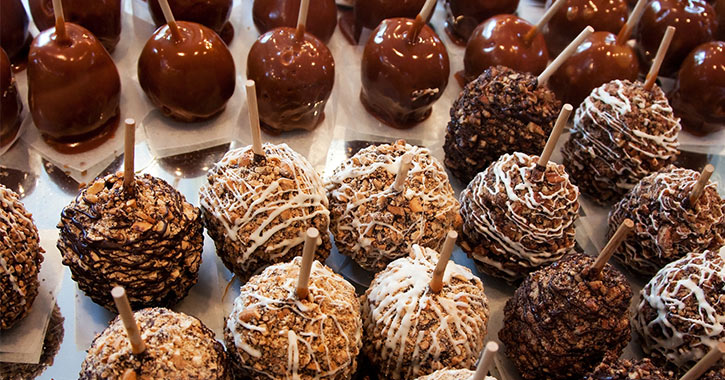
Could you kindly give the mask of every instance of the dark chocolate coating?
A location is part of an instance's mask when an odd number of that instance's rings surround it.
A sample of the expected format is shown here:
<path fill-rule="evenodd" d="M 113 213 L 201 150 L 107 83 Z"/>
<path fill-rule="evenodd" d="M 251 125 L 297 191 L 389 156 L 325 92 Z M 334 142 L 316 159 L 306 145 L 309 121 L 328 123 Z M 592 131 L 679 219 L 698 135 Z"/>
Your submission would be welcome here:
<path fill-rule="evenodd" d="M 277 27 L 296 27 L 301 0 L 254 0 L 252 11 L 253 13 L 253 20 L 258 31 L 263 34 Z M 314 35 L 325 43 L 328 43 L 335 30 L 337 23 L 337 6 L 334 0 L 310 0 L 308 15 L 306 22 L 306 31 Z"/>
<path fill-rule="evenodd" d="M 362 87 L 360 97 L 367 110 L 383 122 L 393 127 L 400 128 L 410 127 L 428 118 L 432 110 L 432 105 L 443 93 L 447 84 L 450 71 L 448 54 L 444 45 L 434 31 L 427 25 L 423 24 L 415 40 L 411 43 L 416 21 L 405 18 L 386 19 L 376 28 L 365 46 L 361 68 Z"/>
<path fill-rule="evenodd" d="M 179 36 L 178 40 L 168 25 L 162 26 L 153 34 L 144 47 L 138 61 L 138 77 L 140 85 L 153 104 L 161 110 L 165 115 L 184 122 L 192 122 L 208 119 L 222 112 L 235 90 L 235 67 L 232 55 L 223 41 L 213 30 L 200 24 L 186 21 L 177 21 Z"/>
<path fill-rule="evenodd" d="M 676 30 L 658 75 L 667 76 L 674 76 L 685 58 L 694 48 L 703 43 L 714 40 L 718 25 L 713 6 L 702 0 L 653 0 L 648 3 L 638 24 L 635 33 L 639 55 L 644 67 L 648 68 L 656 54 L 667 26 L 674 26 Z"/>
<path fill-rule="evenodd" d="M 29 106 L 35 125 L 47 139 L 60 143 L 73 144 L 96 138 L 102 130 L 108 138 L 115 126 L 109 125 L 118 119 L 121 84 L 119 74 L 113 61 L 107 51 L 87 29 L 72 23 L 65 23 L 66 31 L 70 42 L 58 41 L 54 28 L 46 30 L 38 35 L 31 45 L 28 60 L 28 96 Z"/>
<path fill-rule="evenodd" d="M 0 3 L 0 46 L 11 59 L 15 59 L 16 55 L 22 51 L 30 35 L 28 30 L 29 20 L 24 8 L 20 0 L 2 0 Z"/>
<path fill-rule="evenodd" d="M 616 45 L 616 35 L 609 32 L 599 31 L 592 34 L 578 47 L 576 51 L 552 76 L 548 84 L 562 102 L 569 103 L 576 107 L 590 94 L 592 90 L 614 79 L 627 79 L 634 82 L 639 76 L 639 61 L 636 53 L 626 42 L 621 45 Z"/>
<path fill-rule="evenodd" d="M 544 33 L 551 56 L 557 56 L 586 26 L 590 25 L 597 31 L 608 31 L 616 34 L 626 22 L 628 15 L 628 7 L 625 0 L 566 0 L 565 4 L 560 8 L 543 29 Z M 547 8 L 551 6 L 553 0 L 547 0 Z"/>
<path fill-rule="evenodd" d="M 0 147 L 4 147 L 12 141 L 16 135 L 22 122 L 21 114 L 23 107 L 12 72 L 11 62 L 4 50 L 0 48 L 0 131 Z"/>
<path fill-rule="evenodd" d="M 719 41 L 713 41 L 701 45 L 691 52 L 681 65 L 676 84 L 669 96 L 671 103 L 676 115 L 682 119 L 682 124 L 687 130 L 700 135 L 719 130 L 725 122 L 725 42 Z"/>
<path fill-rule="evenodd" d="M 528 43 L 524 38 L 535 26 L 515 15 L 505 14 L 492 17 L 480 24 L 474 31 L 466 47 L 464 58 L 464 75 L 466 83 L 473 80 L 490 67 L 498 65 L 505 66 L 513 69 L 538 75 L 546 68 L 549 58 L 545 40 L 542 34 L 537 31 Z"/>
<path fill-rule="evenodd" d="M 63 0 L 63 10 L 66 21 L 78 24 L 91 31 L 109 52 L 113 51 L 120 39 L 121 27 L 121 0 Z M 37 28 L 42 31 L 55 26 L 55 18 L 53 9 L 52 0 L 29 0 L 30 11 Z"/>
<path fill-rule="evenodd" d="M 493 16 L 514 13 L 518 6 L 520 0 L 445 0 L 447 15 L 446 27 L 451 35 L 458 38 L 464 43 L 469 39 L 477 25 Z"/>
<path fill-rule="evenodd" d="M 354 2 L 352 25 L 346 25 L 350 20 L 345 18 L 341 19 L 341 28 L 344 33 L 348 33 L 350 39 L 357 43 L 363 28 L 374 29 L 385 19 L 400 17 L 409 18 L 415 18 L 425 4 L 425 0 L 362 0 Z"/>
<path fill-rule="evenodd" d="M 296 29 L 284 27 L 275 29 L 260 36 L 251 48 L 247 60 L 247 78 L 255 81 L 258 100 L 259 116 L 264 128 L 274 133 L 299 129 L 313 130 L 324 118 L 324 109 L 333 87 L 335 67 L 333 56 L 323 42 L 307 32 L 301 40 L 295 37 Z"/>
<path fill-rule="evenodd" d="M 229 21 L 233 0 L 169 0 L 169 5 L 176 20 L 192 21 L 206 26 L 212 29 L 219 34 L 228 45 L 233 38 L 233 30 Z M 157 0 L 146 0 L 148 2 L 151 14 L 156 26 L 160 26 L 166 24 L 165 18 Z"/>

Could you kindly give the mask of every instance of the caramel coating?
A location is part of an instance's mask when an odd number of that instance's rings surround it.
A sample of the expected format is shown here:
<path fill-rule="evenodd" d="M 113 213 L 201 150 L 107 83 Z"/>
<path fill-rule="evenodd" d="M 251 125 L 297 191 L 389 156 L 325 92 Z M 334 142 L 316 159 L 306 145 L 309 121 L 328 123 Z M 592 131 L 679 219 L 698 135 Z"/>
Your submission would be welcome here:
<path fill-rule="evenodd" d="M 172 12 L 176 20 L 181 20 L 195 22 L 203 25 L 215 31 L 223 39 L 225 43 L 230 44 L 234 36 L 234 29 L 229 20 L 233 4 L 233 0 L 168 0 Z M 152 18 L 157 27 L 166 23 L 162 10 L 157 0 L 147 0 Z"/>
<path fill-rule="evenodd" d="M 113 52 L 120 39 L 122 25 L 121 20 L 121 0 L 64 0 L 63 5 L 63 10 L 66 21 L 78 24 L 89 30 L 103 45 L 109 52 Z M 31 14 L 38 29 L 42 31 L 56 26 L 52 0 L 28 0 Z"/>
<path fill-rule="evenodd" d="M 465 44 L 473 33 L 475 28 L 480 24 L 486 20 L 497 15 L 510 14 L 515 12 L 519 4 L 519 0 L 445 0 L 447 18 L 446 21 L 446 30 L 455 42 L 461 42 Z"/>
<path fill-rule="evenodd" d="M 28 30 L 29 23 L 29 19 L 21 0 L 4 0 L 0 2 L 0 46 L 13 61 L 22 57 L 19 57 L 31 36 Z"/>
<path fill-rule="evenodd" d="M 253 15 L 253 20 L 258 31 L 263 34 L 277 27 L 296 27 L 301 0 L 254 0 L 252 9 Z M 335 31 L 337 23 L 337 6 L 334 0 L 310 0 L 309 5 L 308 16 L 306 21 L 306 31 L 315 36 L 327 44 Z"/>
<path fill-rule="evenodd" d="M 0 145 L 1 148 L 12 142 L 20 128 L 22 121 L 21 115 L 22 115 L 23 106 L 12 71 L 11 61 L 3 49 L 0 49 Z"/>
<path fill-rule="evenodd" d="M 586 26 L 590 25 L 597 31 L 608 31 L 616 34 L 625 23 L 628 16 L 628 7 L 625 0 L 566 0 L 565 4 L 558 10 L 543 30 L 551 56 L 557 56 Z M 551 6 L 554 0 L 546 0 L 547 8 Z"/>

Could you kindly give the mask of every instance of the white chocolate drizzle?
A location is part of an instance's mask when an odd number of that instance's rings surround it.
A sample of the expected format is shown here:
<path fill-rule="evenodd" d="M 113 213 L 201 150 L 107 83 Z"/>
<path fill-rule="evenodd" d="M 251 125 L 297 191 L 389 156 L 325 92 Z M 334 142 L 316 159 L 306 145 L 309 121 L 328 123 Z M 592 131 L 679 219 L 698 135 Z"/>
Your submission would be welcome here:
<path fill-rule="evenodd" d="M 251 146 L 232 150 L 226 153 L 210 172 L 215 174 L 215 180 L 201 187 L 200 192 L 200 204 L 224 225 L 229 239 L 242 242 L 246 249 L 236 258 L 239 263 L 246 262 L 257 249 L 263 248 L 267 252 L 277 252 L 270 258 L 283 257 L 289 250 L 304 242 L 303 236 L 295 234 L 292 238 L 284 239 L 276 244 L 266 244 L 276 235 L 280 236 L 287 228 L 300 223 L 312 226 L 312 219 L 320 216 L 329 221 L 328 203 L 323 184 L 319 175 L 308 161 L 285 144 L 276 145 L 265 143 L 263 147 L 265 154 L 266 165 L 279 168 L 289 175 L 274 178 L 268 183 L 249 179 L 255 173 L 244 160 L 250 158 Z M 250 232 L 243 232 L 253 223 L 254 229 Z M 285 217 L 292 210 L 291 217 Z"/>
<path fill-rule="evenodd" d="M 464 219 L 464 230 L 477 233 L 494 242 L 512 260 L 525 267 L 533 268 L 555 261 L 574 248 L 574 223 L 578 217 L 579 203 L 579 189 L 571 183 L 563 166 L 549 161 L 545 171 L 536 168 L 538 157 L 516 152 L 512 154 L 505 154 L 477 176 L 461 194 L 461 212 Z M 520 275 L 488 257 L 474 255 L 475 259 L 491 265 L 512 276 Z M 554 252 L 541 249 L 558 240 L 569 243 L 563 244 Z M 505 207 L 503 226 L 496 224 L 497 214 L 501 212 L 500 207 Z M 547 174 L 553 175 L 558 183 L 548 183 Z"/>
<path fill-rule="evenodd" d="M 725 303 L 725 287 L 711 288 L 725 283 L 725 259 L 721 254 L 711 251 L 700 253 L 692 253 L 665 266 L 650 281 L 640 293 L 641 297 L 633 323 L 641 338 L 645 352 L 656 351 L 669 361 L 680 367 L 687 367 L 695 363 L 720 342 L 725 342 L 725 309 L 722 304 Z M 642 309 L 646 306 L 656 311 L 656 317 L 648 321 Z"/>
<path fill-rule="evenodd" d="M 253 359 L 241 363 L 242 367 L 253 373 L 273 379 L 335 379 L 346 371 L 350 371 L 362 345 L 362 335 L 358 301 L 354 287 L 333 271 L 316 260 L 312 264 L 309 287 L 310 297 L 306 300 L 299 300 L 296 295 L 296 285 L 302 258 L 297 256 L 291 262 L 272 265 L 241 287 L 241 294 L 235 299 L 233 309 L 225 327 L 232 335 L 235 347 L 247 354 Z M 268 340 L 276 340 L 286 347 L 286 374 L 275 372 L 269 358 L 264 356 L 264 351 L 274 348 L 264 344 Z M 321 369 L 312 376 L 301 366 L 301 357 L 310 358 L 311 363 L 306 366 Z M 274 318 L 284 310 L 294 316 L 294 323 L 288 319 L 283 321 Z M 342 337 L 345 343 L 342 347 L 331 345 L 336 337 Z M 245 322 L 242 314 L 252 312 L 258 316 Z M 272 288 L 267 285 L 269 281 L 276 283 Z M 332 329 L 335 336 L 328 335 Z M 344 326 L 352 326 L 351 331 Z"/>
<path fill-rule="evenodd" d="M 481 281 L 467 268 L 450 261 L 443 276 L 444 289 L 438 294 L 432 293 L 429 286 L 439 255 L 434 250 L 413 244 L 409 257 L 400 258 L 390 263 L 385 270 L 377 274 L 362 300 L 366 344 L 370 341 L 376 343 L 367 349 L 376 349 L 375 354 L 379 361 L 378 367 L 390 369 L 388 373 L 380 373 L 395 378 L 412 378 L 419 374 L 422 366 L 438 362 L 443 351 L 452 350 L 459 361 L 452 363 L 438 363 L 443 366 L 452 365 L 463 367 L 473 366 L 483 347 L 489 314 L 488 303 Z"/>

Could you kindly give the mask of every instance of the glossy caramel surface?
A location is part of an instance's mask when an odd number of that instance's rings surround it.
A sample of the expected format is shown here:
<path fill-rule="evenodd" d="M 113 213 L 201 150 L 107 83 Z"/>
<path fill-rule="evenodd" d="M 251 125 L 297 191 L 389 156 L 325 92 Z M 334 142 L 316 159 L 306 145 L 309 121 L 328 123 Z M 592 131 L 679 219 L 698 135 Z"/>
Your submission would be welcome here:
<path fill-rule="evenodd" d="M 511 14 L 515 12 L 519 4 L 519 0 L 445 0 L 447 14 L 446 27 L 452 36 L 456 37 L 465 44 L 477 26 L 481 23 L 493 16 L 505 14 Z"/>
<path fill-rule="evenodd" d="M 29 20 L 24 8 L 20 0 L 2 0 L 0 3 L 0 45 L 11 59 L 15 59 L 16 55 L 22 51 L 29 37 L 28 24 L 29 26 Z"/>
<path fill-rule="evenodd" d="M 590 25 L 597 31 L 608 31 L 616 34 L 626 22 L 628 15 L 628 7 L 625 0 L 566 0 L 565 4 L 555 14 L 543 30 L 551 56 L 554 57 L 566 47 L 586 26 Z M 551 5 L 553 0 L 547 0 L 547 10 Z"/>
<path fill-rule="evenodd" d="M 234 32 L 229 20 L 231 13 L 233 2 L 232 0 L 168 0 L 171 9 L 176 20 L 190 21 L 202 24 L 210 28 L 219 34 L 222 39 L 228 44 L 232 41 Z M 144 0 L 148 2 L 150 11 L 155 24 L 158 26 L 164 25 L 166 22 L 161 9 L 157 0 Z"/>
<path fill-rule="evenodd" d="M 120 39 L 121 27 L 121 0 L 63 0 L 63 10 L 66 21 L 78 24 L 91 31 L 109 52 L 113 51 Z M 56 26 L 52 0 L 28 0 L 33 20 L 40 31 Z"/>
<path fill-rule="evenodd" d="M 0 148 L 10 143 L 18 132 L 22 120 L 20 117 L 23 106 L 12 72 L 12 66 L 9 58 L 3 49 L 0 49 Z"/>
<path fill-rule="evenodd" d="M 296 27 L 301 0 L 254 0 L 252 9 L 253 15 L 253 20 L 257 29 L 261 34 L 278 27 Z M 310 0 L 308 14 L 306 22 L 307 31 L 326 43 L 329 41 L 336 28 L 337 22 L 337 6 L 334 0 Z"/>

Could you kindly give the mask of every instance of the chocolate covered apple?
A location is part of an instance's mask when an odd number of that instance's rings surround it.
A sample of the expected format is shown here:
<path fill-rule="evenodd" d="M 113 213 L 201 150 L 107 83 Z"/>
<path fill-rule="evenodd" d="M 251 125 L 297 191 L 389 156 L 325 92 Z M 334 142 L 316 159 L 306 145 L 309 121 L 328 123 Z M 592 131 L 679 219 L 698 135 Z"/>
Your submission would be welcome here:
<path fill-rule="evenodd" d="M 353 12 L 352 17 L 342 17 L 340 21 L 342 33 L 354 44 L 359 42 L 360 36 L 363 28 L 374 29 L 385 19 L 400 17 L 410 18 L 414 18 L 424 6 L 425 0 L 364 0 L 354 2 Z"/>
<path fill-rule="evenodd" d="M 232 55 L 224 42 L 212 29 L 198 23 L 183 21 L 176 21 L 161 27 L 153 34 L 144 47 L 138 61 L 138 77 L 140 85 L 153 104 L 165 115 L 184 122 L 200 121 L 216 116 L 224 110 L 227 102 L 235 90 L 235 67 Z"/>
<path fill-rule="evenodd" d="M 253 21 L 258 31 L 263 34 L 277 27 L 296 27 L 301 0 L 254 0 L 252 9 Z M 334 0 L 311 0 L 309 6 L 309 11 L 307 20 L 308 32 L 314 35 L 325 43 L 328 43 L 336 28 L 337 22 L 337 6 Z"/>
<path fill-rule="evenodd" d="M 0 48 L 0 123 L 0 148 L 4 147 L 12 142 L 16 136 L 22 122 L 21 114 L 23 107 L 13 74 L 10 60 L 4 50 Z"/>
<path fill-rule="evenodd" d="M 228 45 L 233 40 L 234 34 L 234 29 L 229 20 L 233 4 L 233 0 L 168 0 L 172 12 L 177 20 L 190 21 L 204 25 L 214 30 Z M 147 0 L 152 17 L 156 25 L 160 26 L 166 23 L 161 7 L 158 0 Z"/>
<path fill-rule="evenodd" d="M 505 14 L 513 14 L 516 10 L 520 0 L 445 0 L 446 10 L 446 30 L 454 42 L 465 45 L 474 30 L 479 24 L 493 16 Z"/>
<path fill-rule="evenodd" d="M 113 133 L 118 125 L 120 93 L 121 86 L 119 74 L 113 61 L 104 47 L 88 30 L 78 25 L 60 21 L 61 26 L 48 29 L 38 35 L 31 45 L 28 60 L 28 95 L 29 107 L 35 124 L 46 141 L 57 150 L 65 152 L 79 152 L 91 149 L 106 141 Z"/>
<path fill-rule="evenodd" d="M 419 15 L 416 20 L 405 18 L 396 18 L 384 20 L 374 31 L 366 45 L 363 54 L 361 70 L 362 85 L 360 99 L 367 110 L 385 124 L 398 128 L 410 127 L 428 118 L 432 110 L 432 104 L 441 97 L 447 84 L 450 70 L 448 54 L 445 47 L 437 35 L 424 21 L 424 17 Z"/>
<path fill-rule="evenodd" d="M 676 115 L 682 119 L 683 127 L 694 134 L 701 135 L 720 130 L 725 120 L 725 42 L 719 41 L 713 41 L 701 45 L 691 52 L 681 65 L 675 86 L 669 97 Z"/>
<path fill-rule="evenodd" d="M 23 58 L 20 57 L 32 38 L 28 31 L 29 21 L 21 0 L 2 0 L 0 3 L 0 47 L 5 50 L 8 56 L 14 61 Z"/>
<path fill-rule="evenodd" d="M 676 74 L 682 62 L 693 49 L 703 43 L 713 40 L 717 31 L 718 23 L 713 7 L 704 0 L 653 0 L 648 3 L 635 34 L 639 54 L 643 64 L 650 65 L 657 51 L 658 46 L 668 26 L 674 26 L 677 30 L 667 54 L 664 59 L 659 75 L 670 76 Z"/>
<path fill-rule="evenodd" d="M 121 27 L 121 0 L 63 0 L 64 13 L 66 20 L 82 26 L 92 32 L 108 51 L 112 52 L 120 39 Z M 52 0 L 28 0 L 31 13 L 36 26 L 42 31 L 55 26 L 55 19 Z"/>
<path fill-rule="evenodd" d="M 628 15 L 628 7 L 625 0 L 566 0 L 565 4 L 555 14 L 543 30 L 549 50 L 551 55 L 557 55 L 585 26 L 589 25 L 593 27 L 595 31 L 608 31 L 616 34 L 625 23 Z M 547 0 L 547 7 L 552 5 L 552 0 Z"/>

